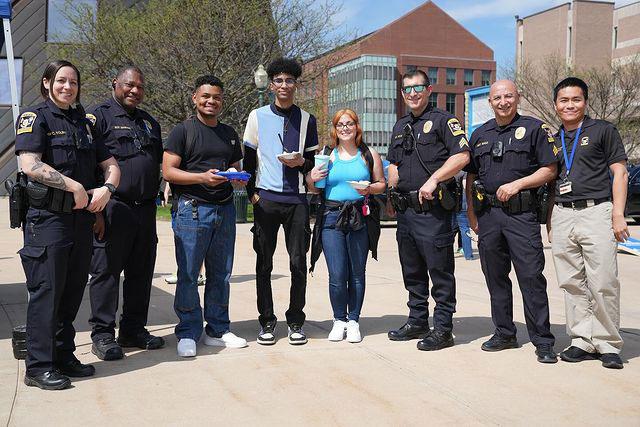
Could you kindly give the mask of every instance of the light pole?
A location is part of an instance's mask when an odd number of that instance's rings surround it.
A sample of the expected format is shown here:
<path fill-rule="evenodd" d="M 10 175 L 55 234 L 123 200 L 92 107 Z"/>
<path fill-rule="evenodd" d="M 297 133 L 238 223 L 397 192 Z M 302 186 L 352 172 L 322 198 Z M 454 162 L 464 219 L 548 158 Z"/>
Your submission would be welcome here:
<path fill-rule="evenodd" d="M 268 85 L 268 77 L 267 73 L 262 64 L 260 64 L 254 73 L 254 82 L 258 90 L 259 94 L 259 105 L 261 108 L 264 104 L 264 94 Z"/>

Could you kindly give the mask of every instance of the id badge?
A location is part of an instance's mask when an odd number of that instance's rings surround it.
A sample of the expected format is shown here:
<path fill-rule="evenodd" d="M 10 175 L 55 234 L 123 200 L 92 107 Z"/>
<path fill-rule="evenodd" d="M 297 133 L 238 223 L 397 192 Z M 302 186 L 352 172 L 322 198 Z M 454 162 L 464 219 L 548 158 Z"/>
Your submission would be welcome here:
<path fill-rule="evenodd" d="M 572 183 L 569 181 L 563 181 L 559 186 L 559 191 L 560 195 L 563 195 L 571 192 L 572 190 Z"/>

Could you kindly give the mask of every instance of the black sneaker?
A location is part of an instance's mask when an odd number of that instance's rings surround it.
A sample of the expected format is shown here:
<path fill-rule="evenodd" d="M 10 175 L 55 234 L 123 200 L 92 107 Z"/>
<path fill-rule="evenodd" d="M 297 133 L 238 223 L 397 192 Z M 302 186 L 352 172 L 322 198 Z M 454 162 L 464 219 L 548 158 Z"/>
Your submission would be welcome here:
<path fill-rule="evenodd" d="M 434 351 L 439 350 L 450 347 L 454 346 L 454 341 L 452 333 L 449 331 L 444 331 L 435 329 L 422 340 L 417 343 L 417 349 L 425 351 Z"/>
<path fill-rule="evenodd" d="M 503 350 L 507 349 L 518 348 L 518 344 L 516 336 L 509 337 L 505 337 L 497 334 L 494 334 L 491 338 L 482 344 L 481 348 L 483 351 L 494 352 Z"/>
<path fill-rule="evenodd" d="M 578 347 L 574 346 L 570 346 L 570 347 L 560 353 L 560 358 L 564 361 L 568 362 L 575 363 L 587 360 L 593 360 L 597 359 L 598 355 L 597 353 L 590 353 Z"/>
<path fill-rule="evenodd" d="M 603 353 L 600 358 L 603 367 L 613 369 L 623 369 L 623 363 L 619 355 L 615 353 Z"/>
<path fill-rule="evenodd" d="M 303 330 L 302 325 L 293 324 L 288 327 L 288 334 L 289 344 L 294 345 L 302 345 L 307 343 L 307 338 Z"/>
<path fill-rule="evenodd" d="M 118 344 L 123 347 L 135 347 L 147 350 L 152 350 L 162 348 L 165 344 L 164 339 L 150 334 L 147 330 L 143 329 L 142 331 L 132 335 L 124 334 L 120 333 L 117 340 Z"/>
<path fill-rule="evenodd" d="M 124 355 L 123 351 L 120 345 L 116 343 L 113 336 L 109 336 L 97 339 L 92 345 L 91 352 L 95 355 L 101 360 L 107 361 L 116 360 L 122 359 Z"/>
<path fill-rule="evenodd" d="M 547 364 L 557 363 L 557 354 L 555 353 L 551 344 L 541 344 L 536 347 L 535 353 L 537 357 L 537 361 L 541 363 L 549 363 Z"/>
<path fill-rule="evenodd" d="M 271 322 L 263 326 L 260 331 L 257 338 L 257 343 L 263 345 L 273 345 L 276 341 L 274 331 L 276 326 L 276 322 Z"/>

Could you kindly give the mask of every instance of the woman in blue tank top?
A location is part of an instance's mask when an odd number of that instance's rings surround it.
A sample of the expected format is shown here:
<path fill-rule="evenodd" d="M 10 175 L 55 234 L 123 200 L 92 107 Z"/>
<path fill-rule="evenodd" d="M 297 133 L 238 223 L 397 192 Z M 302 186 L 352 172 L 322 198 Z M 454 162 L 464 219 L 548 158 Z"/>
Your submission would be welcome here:
<path fill-rule="evenodd" d="M 358 322 L 364 298 L 365 286 L 365 269 L 370 244 L 368 227 L 380 225 L 371 222 L 369 196 L 373 194 L 379 194 L 385 191 L 386 185 L 380 156 L 377 152 L 364 144 L 362 140 L 362 132 L 357 114 L 348 108 L 337 112 L 333 117 L 331 130 L 330 159 L 327 167 L 315 167 L 307 176 L 309 191 L 318 192 L 315 183 L 326 178 L 326 186 L 324 190 L 321 221 L 316 223 L 316 227 L 320 227 L 321 244 L 329 272 L 329 293 L 334 319 L 333 327 L 327 338 L 332 341 L 341 341 L 346 336 L 348 342 L 360 342 L 362 338 Z M 351 184 L 358 181 L 357 189 Z"/>

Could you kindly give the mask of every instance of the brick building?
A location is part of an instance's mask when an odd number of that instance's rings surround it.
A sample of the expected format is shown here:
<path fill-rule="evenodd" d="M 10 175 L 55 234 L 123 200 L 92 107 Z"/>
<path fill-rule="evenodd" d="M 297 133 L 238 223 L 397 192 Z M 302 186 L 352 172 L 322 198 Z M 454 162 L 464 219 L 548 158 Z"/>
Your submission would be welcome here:
<path fill-rule="evenodd" d="M 319 100 L 320 120 L 326 124 L 334 112 L 345 107 L 351 108 L 359 114 L 363 128 L 365 141 L 376 148 L 382 154 L 386 154 L 393 125 L 406 111 L 400 92 L 401 75 L 408 70 L 418 68 L 429 74 L 433 88 L 431 103 L 439 108 L 450 111 L 462 121 L 464 117 L 464 91 L 471 88 L 487 85 L 495 81 L 496 64 L 492 50 L 430 0 L 380 29 L 355 40 L 307 63 L 304 68 L 307 75 L 314 75 L 314 69 L 318 77 L 306 84 L 302 92 L 302 98 Z"/>

